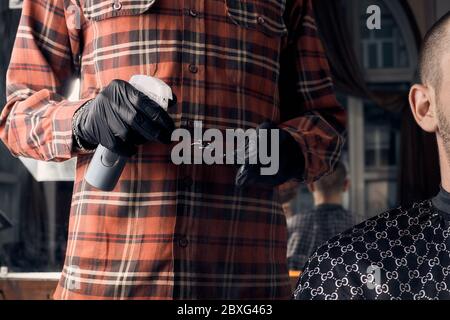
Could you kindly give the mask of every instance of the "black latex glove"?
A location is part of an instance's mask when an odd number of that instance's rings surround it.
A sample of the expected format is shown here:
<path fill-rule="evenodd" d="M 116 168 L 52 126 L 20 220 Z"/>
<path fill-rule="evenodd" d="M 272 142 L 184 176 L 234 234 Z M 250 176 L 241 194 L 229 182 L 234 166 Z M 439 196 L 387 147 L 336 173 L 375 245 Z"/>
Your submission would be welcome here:
<path fill-rule="evenodd" d="M 304 158 L 300 148 L 295 140 L 287 131 L 280 129 L 273 123 L 269 121 L 266 121 L 257 128 L 257 137 L 258 149 L 263 140 L 260 137 L 260 130 L 264 129 L 268 130 L 266 142 L 268 153 L 271 157 L 271 138 L 270 130 L 279 129 L 279 169 L 277 174 L 269 176 L 261 175 L 261 168 L 264 167 L 258 160 L 258 164 L 249 164 L 249 154 L 250 145 L 248 140 L 246 144 L 246 164 L 242 165 L 237 173 L 235 182 L 237 187 L 243 187 L 251 185 L 258 185 L 268 187 L 274 187 L 282 184 L 294 178 L 300 178 L 304 170 Z"/>
<path fill-rule="evenodd" d="M 171 144 L 171 135 L 175 128 L 174 123 L 166 111 L 144 94 L 125 81 L 121 80 L 114 80 L 75 118 L 76 134 L 84 149 L 94 149 L 99 144 L 116 153 L 123 156 L 133 156 L 137 151 L 137 146 L 151 141 Z"/>

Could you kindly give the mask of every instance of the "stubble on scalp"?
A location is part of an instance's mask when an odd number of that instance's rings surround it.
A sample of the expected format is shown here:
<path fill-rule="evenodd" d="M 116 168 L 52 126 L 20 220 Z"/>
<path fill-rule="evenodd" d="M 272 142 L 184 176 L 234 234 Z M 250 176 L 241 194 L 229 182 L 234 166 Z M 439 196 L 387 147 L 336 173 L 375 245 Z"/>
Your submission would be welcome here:
<path fill-rule="evenodd" d="M 448 161 L 448 165 L 450 166 L 450 121 L 448 115 L 446 115 L 444 106 L 438 98 L 437 97 L 436 110 L 436 115 L 438 123 L 438 129 L 440 138 L 441 137 L 447 157 Z"/>

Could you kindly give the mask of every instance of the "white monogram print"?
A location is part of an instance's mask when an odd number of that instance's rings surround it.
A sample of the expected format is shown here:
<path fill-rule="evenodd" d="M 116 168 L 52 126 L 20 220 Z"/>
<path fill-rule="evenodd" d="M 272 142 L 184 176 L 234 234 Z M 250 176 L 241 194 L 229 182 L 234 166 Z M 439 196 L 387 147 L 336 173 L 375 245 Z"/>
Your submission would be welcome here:
<path fill-rule="evenodd" d="M 410 209 L 398 208 L 384 213 L 357 226 L 335 237 L 318 249 L 308 262 L 298 287 L 294 293 L 294 298 L 303 300 L 314 299 L 339 300 L 339 299 L 422 300 L 450 299 L 450 222 L 433 205 L 432 200 L 413 205 Z"/>

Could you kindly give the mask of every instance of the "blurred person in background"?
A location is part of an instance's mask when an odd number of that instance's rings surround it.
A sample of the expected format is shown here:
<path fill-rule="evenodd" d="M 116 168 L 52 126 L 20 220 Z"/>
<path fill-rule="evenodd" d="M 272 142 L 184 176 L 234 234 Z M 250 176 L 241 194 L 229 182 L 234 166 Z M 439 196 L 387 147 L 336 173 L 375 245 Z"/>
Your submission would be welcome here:
<path fill-rule="evenodd" d="M 311 254 L 321 245 L 334 236 L 354 226 L 357 222 L 354 216 L 343 207 L 343 194 L 349 190 L 349 181 L 345 165 L 340 161 L 336 167 L 335 171 L 331 174 L 323 177 L 319 180 L 307 186 L 313 195 L 315 208 L 307 212 L 295 214 L 287 219 L 288 233 L 288 246 L 287 253 L 289 270 L 301 271 Z"/>
<path fill-rule="evenodd" d="M 293 210 L 292 203 L 295 198 L 299 196 L 298 194 L 299 192 L 300 185 L 299 181 L 293 180 L 290 181 L 278 187 L 279 199 L 279 200 L 282 205 L 283 211 L 287 219 L 288 218 L 292 216 L 293 216 L 295 211 Z"/>

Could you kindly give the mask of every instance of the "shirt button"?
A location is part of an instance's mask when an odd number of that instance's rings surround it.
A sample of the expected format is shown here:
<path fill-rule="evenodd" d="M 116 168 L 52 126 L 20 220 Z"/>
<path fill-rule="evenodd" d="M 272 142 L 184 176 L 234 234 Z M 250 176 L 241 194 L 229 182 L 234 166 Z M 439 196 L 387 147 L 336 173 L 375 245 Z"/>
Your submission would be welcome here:
<path fill-rule="evenodd" d="M 198 68 L 197 65 L 193 64 L 192 64 L 190 65 L 189 66 L 189 71 L 194 74 L 196 74 L 198 72 Z"/>
<path fill-rule="evenodd" d="M 260 16 L 258 16 L 257 21 L 258 23 L 262 25 L 266 23 L 264 22 L 266 22 L 264 17 Z"/>
<path fill-rule="evenodd" d="M 198 16 L 198 12 L 194 9 L 190 9 L 189 11 L 189 15 L 193 17 L 197 17 Z"/>
<path fill-rule="evenodd" d="M 178 241 L 178 245 L 182 248 L 186 248 L 187 247 L 189 243 L 188 239 L 184 236 L 181 236 Z"/>
<path fill-rule="evenodd" d="M 122 7 L 122 3 L 119 1 L 115 1 L 113 5 L 113 9 L 117 11 L 121 10 Z"/>

